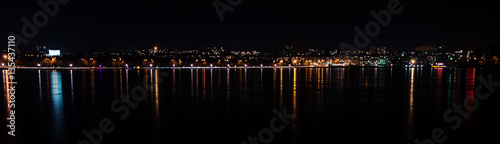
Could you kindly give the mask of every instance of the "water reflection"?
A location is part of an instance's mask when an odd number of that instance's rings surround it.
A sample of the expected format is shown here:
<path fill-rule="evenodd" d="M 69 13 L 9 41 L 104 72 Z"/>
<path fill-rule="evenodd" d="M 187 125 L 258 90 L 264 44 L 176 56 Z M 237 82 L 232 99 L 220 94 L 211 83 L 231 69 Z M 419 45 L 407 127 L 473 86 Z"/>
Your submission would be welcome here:
<path fill-rule="evenodd" d="M 297 120 L 299 116 L 296 114 L 298 113 L 297 110 L 297 68 L 293 68 L 293 108 L 292 106 L 293 111 L 293 115 L 295 115 L 295 117 L 293 118 L 295 121 Z M 298 125 L 295 123 L 290 124 L 292 125 L 293 136 L 291 137 L 293 138 L 292 141 L 293 143 L 297 143 Z"/>
<path fill-rule="evenodd" d="M 283 106 L 283 68 L 280 68 L 280 95 L 279 93 L 280 99 L 280 106 L 278 107 L 282 108 Z"/>
<path fill-rule="evenodd" d="M 126 69 L 125 71 L 126 75 L 125 74 L 126 80 L 125 84 L 126 82 L 126 94 L 130 94 L 129 91 L 130 90 L 129 87 L 129 76 L 128 71 L 130 70 Z M 124 99 L 122 94 L 122 101 Z"/>
<path fill-rule="evenodd" d="M 119 96 L 120 99 L 121 97 L 122 92 L 123 94 L 123 78 L 122 74 L 123 76 L 122 71 L 120 68 L 119 73 L 119 81 L 120 89 L 117 96 Z"/>
<path fill-rule="evenodd" d="M 355 133 L 334 122 L 351 124 L 355 126 L 365 126 L 371 123 L 394 124 L 387 126 L 391 129 L 401 131 L 402 138 L 411 141 L 418 135 L 417 126 L 427 124 L 419 121 L 421 117 L 431 119 L 444 109 L 452 107 L 454 103 L 473 97 L 477 69 L 429 69 L 415 68 L 399 69 L 369 68 L 281 68 L 265 69 L 239 68 L 233 69 L 180 69 L 164 70 L 172 73 L 170 78 L 159 78 L 160 70 L 125 70 L 99 71 L 99 77 L 94 76 L 95 70 L 31 71 L 34 79 L 38 74 L 38 83 L 32 83 L 35 99 L 40 99 L 40 112 L 50 111 L 44 121 L 51 127 L 49 138 L 60 140 L 66 138 L 64 133 L 71 129 L 72 120 L 93 121 L 85 117 L 97 113 L 103 109 L 109 109 L 109 105 L 105 105 L 108 100 L 106 94 L 117 96 L 129 92 L 129 81 L 134 86 L 141 83 L 145 75 L 150 95 L 141 107 L 130 113 L 140 113 L 144 118 L 130 117 L 129 121 L 135 123 L 144 123 L 149 137 L 163 140 L 165 133 L 171 133 L 171 126 L 176 130 L 182 129 L 182 125 L 176 126 L 166 125 L 175 122 L 195 124 L 191 127 L 200 127 L 203 131 L 188 133 L 203 135 L 214 127 L 228 130 L 237 125 L 249 124 L 253 127 L 266 127 L 257 122 L 270 119 L 270 109 L 287 107 L 287 112 L 297 115 L 284 132 L 276 135 L 276 139 L 300 143 L 301 139 L 321 138 L 333 129 Z M 464 120 L 465 130 L 472 129 L 476 119 Z M 4 71 L 4 91 L 10 85 Z M 85 108 L 97 103 L 105 103 L 94 109 Z M 233 133 L 248 134 L 248 129 L 242 129 Z M 131 131 L 124 132 L 116 131 L 116 135 L 127 135 Z M 308 137 L 322 132 L 326 134 L 316 137 Z M 106 83 L 113 87 L 107 90 Z M 8 93 L 4 93 L 6 100 L 8 100 Z M 99 82 L 97 87 L 94 83 L 97 79 Z M 369 128 L 380 128 L 374 125 Z M 37 86 L 39 95 L 35 93 Z M 473 104 L 472 98 L 468 103 Z M 98 96 L 94 94 L 98 89 Z M 81 116 L 78 112 L 85 112 Z M 229 126 L 224 122 L 231 122 Z M 383 134 L 392 134 L 384 131 Z M 336 138 L 343 136 L 337 134 Z M 132 77 L 128 78 L 130 72 Z"/>
<path fill-rule="evenodd" d="M 38 74 L 38 82 L 39 86 L 38 84 L 39 90 L 39 100 L 40 102 L 39 101 L 40 107 L 41 109 L 42 103 L 42 91 L 41 76 L 41 70 L 37 70 Z M 4 80 L 4 85 L 5 83 L 5 78 Z"/>
<path fill-rule="evenodd" d="M 72 110 L 76 109 L 75 108 L 75 101 L 74 92 L 74 88 L 73 84 L 74 86 L 73 79 L 73 70 L 70 70 L 70 76 L 71 90 L 71 98 Z M 116 92 L 116 89 L 115 90 Z"/>
<path fill-rule="evenodd" d="M 466 86 L 465 95 L 466 102 L 471 106 L 475 105 L 474 102 L 475 84 L 476 77 L 475 76 L 475 68 L 467 68 L 465 83 Z M 464 124 L 465 128 L 470 130 L 474 128 L 473 127 L 474 118 L 467 118 L 469 119 L 465 119 L 465 123 Z M 469 137 L 470 137 L 473 132 L 468 130 L 466 136 Z M 471 116 L 469 117 L 474 117 L 475 112 L 474 111 L 470 111 Z"/>
<path fill-rule="evenodd" d="M 409 107 L 409 112 L 408 121 L 413 121 L 414 113 L 414 84 L 415 72 L 415 68 L 411 68 L 410 86 L 410 93 L 409 100 L 410 98 Z"/>
<path fill-rule="evenodd" d="M 154 92 L 155 90 L 154 96 L 154 100 L 155 110 L 154 108 L 155 116 L 155 120 L 156 134 L 156 138 L 159 139 L 160 129 L 160 116 L 159 101 L 159 97 L 158 76 L 158 70 L 155 70 L 154 79 Z"/>
<path fill-rule="evenodd" d="M 407 140 L 410 141 L 415 138 L 414 137 L 413 131 L 414 133 L 414 90 L 415 72 L 415 68 L 411 68 L 410 83 L 410 92 L 409 101 L 408 118 L 408 126 L 407 124 L 408 133 Z"/>
<path fill-rule="evenodd" d="M 64 127 L 65 127 L 64 113 L 63 100 L 63 93 L 62 87 L 61 72 L 53 70 L 52 72 L 51 70 L 51 86 L 51 95 L 52 103 L 53 123 L 53 131 L 54 135 L 53 135 L 55 140 L 64 140 L 64 138 L 62 134 L 65 133 Z"/>

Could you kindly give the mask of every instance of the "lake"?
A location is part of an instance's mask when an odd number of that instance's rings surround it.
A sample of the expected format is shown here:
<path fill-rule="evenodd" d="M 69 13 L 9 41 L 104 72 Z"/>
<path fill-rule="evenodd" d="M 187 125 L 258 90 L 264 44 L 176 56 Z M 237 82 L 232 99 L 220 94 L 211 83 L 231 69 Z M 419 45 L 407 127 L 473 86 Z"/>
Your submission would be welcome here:
<path fill-rule="evenodd" d="M 433 130 L 439 128 L 443 130 L 446 137 L 445 143 L 480 143 L 494 140 L 496 135 L 488 131 L 497 131 L 499 119 L 494 117 L 498 112 L 498 92 L 492 92 L 490 98 L 483 100 L 473 99 L 478 88 L 480 93 L 489 93 L 482 85 L 480 78 L 487 79 L 491 73 L 494 81 L 499 81 L 498 70 L 482 68 L 290 68 L 228 68 L 208 69 L 166 69 L 58 70 L 17 70 L 16 75 L 16 137 L 7 136 L 8 128 L 4 127 L 1 143 L 106 143 L 228 143 L 235 144 L 255 142 L 259 143 L 288 144 L 321 143 L 411 143 L 416 140 L 432 139 Z M 6 79 L 7 72 L 2 70 L 3 98 L 0 102 L 1 114 L 8 117 L 7 101 L 9 100 L 7 90 L 10 84 Z M 454 104 L 477 104 L 477 110 L 465 111 L 467 119 L 459 113 L 445 114 L 448 110 L 455 110 Z M 449 119 L 444 121 L 443 114 Z M 8 121 L 4 119 L 5 126 Z"/>

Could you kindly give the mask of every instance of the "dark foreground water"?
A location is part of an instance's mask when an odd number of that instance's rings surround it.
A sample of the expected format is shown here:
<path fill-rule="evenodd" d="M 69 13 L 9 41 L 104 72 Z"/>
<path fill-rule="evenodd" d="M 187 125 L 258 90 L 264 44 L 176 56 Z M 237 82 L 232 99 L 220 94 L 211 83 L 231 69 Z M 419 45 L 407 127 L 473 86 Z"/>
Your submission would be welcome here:
<path fill-rule="evenodd" d="M 411 143 L 415 140 L 433 139 L 433 131 L 437 128 L 443 129 L 443 135 L 434 138 L 440 140 L 445 139 L 445 143 L 484 143 L 488 141 L 497 141 L 499 126 L 498 109 L 499 95 L 498 86 L 491 86 L 489 91 L 480 81 L 481 77 L 488 81 L 488 76 L 492 73 L 494 81 L 500 81 L 498 70 L 479 69 L 417 68 L 401 69 L 379 68 L 284 68 L 282 69 L 215 69 L 137 70 L 18 70 L 16 74 L 16 137 L 8 136 L 7 119 L 1 120 L 4 124 L 0 143 L 39 143 L 123 143 L 207 143 L 252 144 L 252 138 L 258 143 L 289 144 L 330 143 Z M 7 92 L 6 71 L 2 71 L 3 84 L 0 115 L 7 117 L 9 96 Z M 477 92 L 491 95 L 485 100 L 473 99 Z M 471 105 L 475 103 L 478 109 L 473 111 L 468 111 L 460 105 Z M 459 104 L 455 110 L 453 104 Z M 448 109 L 452 113 L 445 113 Z"/>

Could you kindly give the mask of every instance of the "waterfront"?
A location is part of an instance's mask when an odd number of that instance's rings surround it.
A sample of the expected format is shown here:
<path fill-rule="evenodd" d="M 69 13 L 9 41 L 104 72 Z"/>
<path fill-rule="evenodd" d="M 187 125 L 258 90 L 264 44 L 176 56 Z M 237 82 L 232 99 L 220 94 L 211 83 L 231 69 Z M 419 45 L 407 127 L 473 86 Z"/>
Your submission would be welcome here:
<path fill-rule="evenodd" d="M 17 70 L 17 80 L 16 122 L 18 136 L 6 139 L 10 142 L 30 143 L 34 142 L 47 143 L 76 143 L 87 138 L 80 131 L 99 128 L 99 121 L 104 118 L 111 118 L 116 129 L 111 133 L 102 135 L 103 143 L 122 143 L 129 142 L 152 143 L 204 143 L 208 142 L 227 143 L 239 143 L 247 140 L 247 136 L 256 136 L 261 128 L 269 127 L 269 120 L 274 117 L 273 107 L 282 111 L 285 106 L 288 112 L 296 115 L 282 132 L 274 133 L 273 143 L 304 143 L 369 142 L 408 143 L 416 139 L 430 138 L 431 131 L 437 127 L 450 127 L 442 119 L 444 111 L 452 107 L 454 103 L 461 103 L 466 98 L 474 97 L 479 75 L 486 78 L 491 74 L 499 71 L 476 68 L 450 69 L 446 68 L 285 68 L 219 69 L 168 69 L 164 70 L 148 69 L 58 70 Z M 449 138 L 448 143 L 485 141 L 495 139 L 494 135 L 485 131 L 497 125 L 498 118 L 493 118 L 498 94 L 494 94 L 488 100 L 481 103 L 479 110 L 473 113 L 470 118 L 464 120 L 460 129 L 448 133 Z M 130 109 L 130 115 L 124 120 L 119 119 L 120 113 L 114 113 L 110 108 L 115 99 L 121 100 L 125 99 L 123 94 L 130 94 L 134 87 L 144 85 L 144 79 L 146 84 L 147 96 L 135 109 Z M 5 69 L 2 76 L 4 87 L 2 91 L 5 97 L 1 100 L 2 114 L 6 115 L 7 86 Z M 161 73 L 168 73 L 167 77 L 160 77 Z M 495 81 L 500 79 L 494 74 Z"/>

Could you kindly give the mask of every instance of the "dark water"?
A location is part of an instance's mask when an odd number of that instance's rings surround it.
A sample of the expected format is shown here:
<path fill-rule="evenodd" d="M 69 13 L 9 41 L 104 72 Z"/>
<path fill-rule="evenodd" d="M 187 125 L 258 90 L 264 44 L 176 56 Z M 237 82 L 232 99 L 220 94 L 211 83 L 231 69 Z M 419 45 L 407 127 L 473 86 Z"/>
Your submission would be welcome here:
<path fill-rule="evenodd" d="M 462 122 L 456 130 L 450 129 L 456 123 L 443 121 L 443 113 L 455 104 L 473 104 L 475 99 L 465 100 L 475 96 L 475 91 L 481 84 L 480 77 L 487 79 L 489 74 L 493 74 L 493 80 L 500 81 L 496 70 L 473 68 L 462 69 L 432 68 L 417 68 L 401 69 L 379 68 L 281 68 L 276 69 L 206 69 L 130 70 L 18 70 L 16 79 L 19 83 L 16 87 L 16 137 L 7 136 L 7 129 L 4 125 L 1 143 L 77 143 L 83 140 L 89 141 L 82 131 L 102 133 L 101 137 L 93 134 L 93 139 L 100 139 L 104 143 L 226 143 L 239 144 L 244 141 L 249 143 L 247 137 L 260 137 L 270 143 L 362 143 L 411 143 L 417 138 L 421 140 L 431 137 L 433 129 L 442 128 L 447 136 L 446 143 L 479 143 L 494 140 L 498 132 L 498 91 L 492 93 L 488 99 L 479 101 L 477 111 L 466 112 L 471 115 L 466 119 L 459 117 Z M 2 109 L 1 114 L 8 116 L 6 87 L 10 84 L 5 82 L 6 71 L 3 71 L 3 97 L 0 101 Z M 277 118 L 273 109 L 296 115 L 285 125 L 281 119 Z M 270 130 L 270 122 L 283 129 L 276 132 Z M 98 130 L 102 121 L 106 122 L 104 128 L 108 133 Z M 483 88 L 480 92 L 488 93 L 487 89 Z M 107 130 L 109 122 L 113 130 Z M 127 98 L 127 94 L 138 96 Z M 8 121 L 4 119 L 5 126 Z"/>

